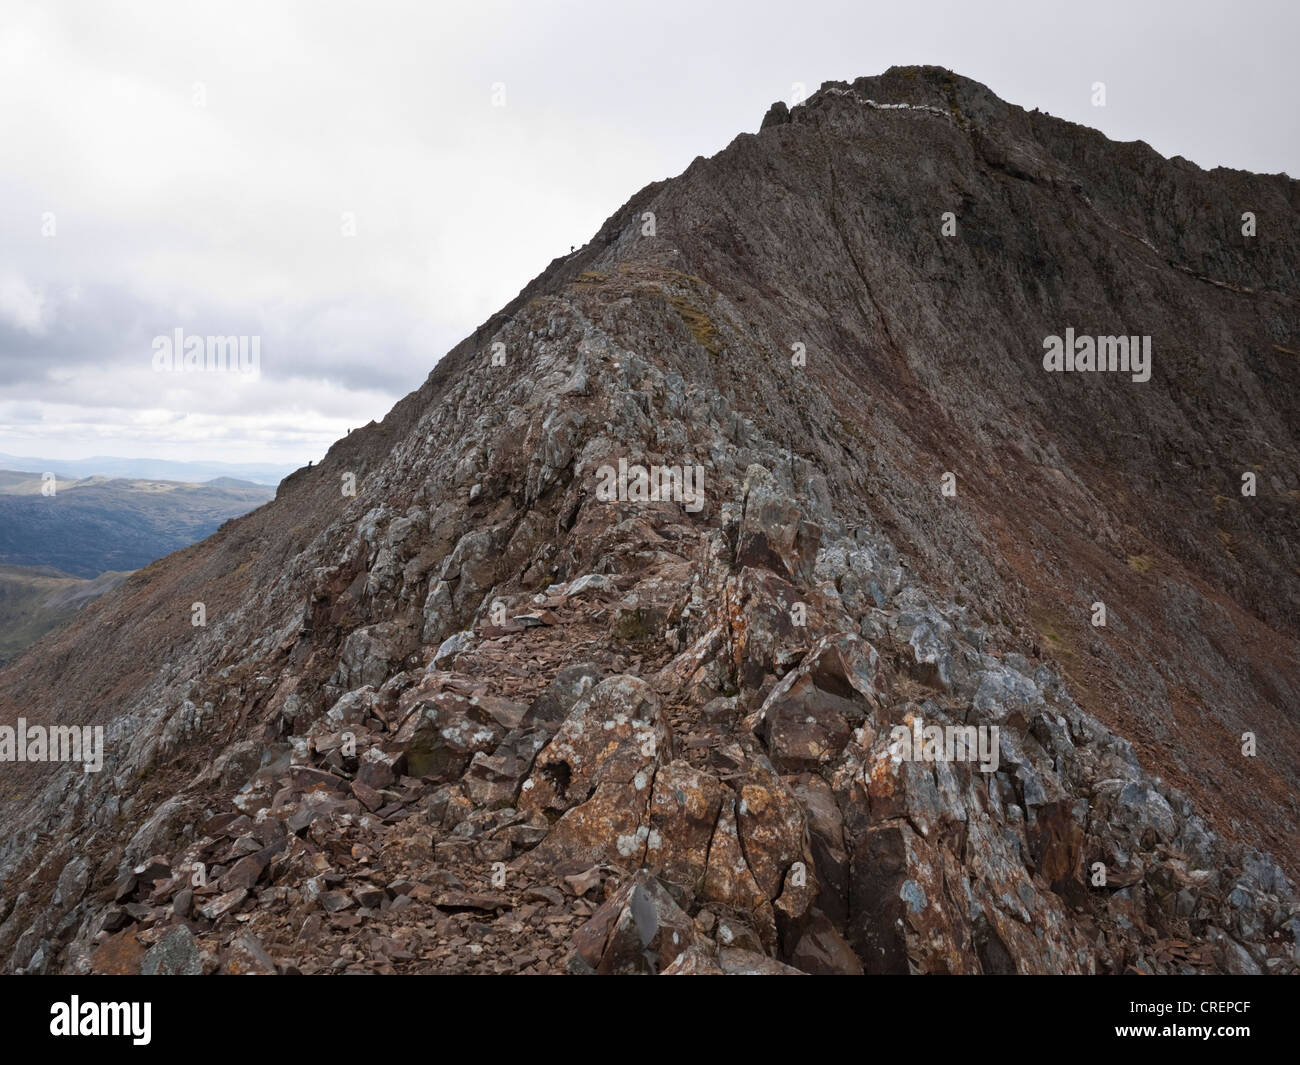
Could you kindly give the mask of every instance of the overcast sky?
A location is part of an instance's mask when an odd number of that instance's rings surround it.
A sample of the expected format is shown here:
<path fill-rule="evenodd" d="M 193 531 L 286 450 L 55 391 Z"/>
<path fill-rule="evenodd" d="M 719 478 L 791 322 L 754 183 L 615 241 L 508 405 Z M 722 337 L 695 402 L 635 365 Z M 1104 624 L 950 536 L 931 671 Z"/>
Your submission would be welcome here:
<path fill-rule="evenodd" d="M 0 451 L 64 459 L 96 454 L 299 464 L 320 456 L 336 436 L 383 413 L 422 380 L 444 352 L 513 296 L 555 256 L 585 242 L 634 191 L 724 147 L 739 131 L 755 131 L 772 100 L 790 98 L 793 86 L 879 73 L 894 64 L 935 63 L 985 83 L 1001 96 L 1201 164 L 1300 175 L 1296 45 L 1300 40 L 1300 4 L 1289 2 L 1053 2 L 752 2 L 414 3 L 28 3 L 0 0 Z M 259 376 L 155 373 L 152 340 L 174 332 L 260 337 Z M 1091 105 L 1093 82 L 1106 83 L 1106 107 Z"/>

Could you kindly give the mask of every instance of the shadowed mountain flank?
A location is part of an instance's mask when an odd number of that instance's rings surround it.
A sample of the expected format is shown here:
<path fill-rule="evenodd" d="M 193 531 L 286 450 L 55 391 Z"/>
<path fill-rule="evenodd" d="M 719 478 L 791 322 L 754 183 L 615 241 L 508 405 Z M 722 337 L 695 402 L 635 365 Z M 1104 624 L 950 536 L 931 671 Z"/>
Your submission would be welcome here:
<path fill-rule="evenodd" d="M 980 84 L 928 66 L 827 86 L 673 179 L 649 185 L 437 364 L 421 389 L 281 483 L 275 501 L 136 573 L 0 672 L 0 723 L 102 725 L 104 769 L 31 761 L 0 766 L 7 837 L 0 846 L 0 956 L 7 971 L 528 972 L 1295 972 L 1300 655 L 1300 310 L 1300 187 L 1288 177 L 1210 170 L 1000 100 Z M 1111 349 L 1151 353 L 1145 370 L 1046 369 L 1053 336 Z"/>

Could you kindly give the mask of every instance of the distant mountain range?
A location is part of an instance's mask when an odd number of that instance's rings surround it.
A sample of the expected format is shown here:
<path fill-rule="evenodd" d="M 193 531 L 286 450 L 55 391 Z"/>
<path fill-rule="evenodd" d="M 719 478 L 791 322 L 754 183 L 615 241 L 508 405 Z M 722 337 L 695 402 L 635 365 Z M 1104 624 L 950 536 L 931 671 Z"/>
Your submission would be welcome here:
<path fill-rule="evenodd" d="M 276 493 L 271 486 L 220 476 L 201 484 L 160 480 L 90 477 L 77 480 L 58 479 L 56 470 L 45 471 L 56 474 L 53 495 L 43 494 L 47 481 L 42 472 L 0 470 L 0 666 L 104 592 L 120 585 L 132 572 L 169 553 L 209 536 L 224 522 L 270 501 Z M 177 467 L 195 464 L 160 463 Z"/>
<path fill-rule="evenodd" d="M 81 478 L 97 476 L 200 483 L 219 478 L 232 478 L 264 485 L 275 486 L 297 467 L 291 465 L 208 462 L 189 462 L 150 458 L 131 458 L 104 456 L 66 460 L 19 456 L 0 453 L 0 469 L 49 471 L 63 477 Z"/>
<path fill-rule="evenodd" d="M 75 577 L 94 578 L 108 571 L 131 571 L 208 536 L 226 521 L 274 499 L 275 490 L 265 485 L 223 477 L 204 484 L 102 477 L 53 481 L 54 495 L 43 495 L 45 480 L 41 473 L 0 470 L 0 564 L 19 566 L 50 566 Z"/>

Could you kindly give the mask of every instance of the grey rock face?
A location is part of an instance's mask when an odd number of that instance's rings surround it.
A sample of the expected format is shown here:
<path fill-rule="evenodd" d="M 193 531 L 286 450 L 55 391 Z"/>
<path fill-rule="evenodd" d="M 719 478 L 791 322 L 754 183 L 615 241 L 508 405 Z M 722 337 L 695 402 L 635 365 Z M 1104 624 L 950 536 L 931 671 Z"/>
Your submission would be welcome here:
<path fill-rule="evenodd" d="M 152 947 L 145 954 L 141 962 L 140 971 L 142 975 L 200 975 L 202 971 L 202 961 L 197 943 L 188 927 L 182 924 L 174 926 Z"/>

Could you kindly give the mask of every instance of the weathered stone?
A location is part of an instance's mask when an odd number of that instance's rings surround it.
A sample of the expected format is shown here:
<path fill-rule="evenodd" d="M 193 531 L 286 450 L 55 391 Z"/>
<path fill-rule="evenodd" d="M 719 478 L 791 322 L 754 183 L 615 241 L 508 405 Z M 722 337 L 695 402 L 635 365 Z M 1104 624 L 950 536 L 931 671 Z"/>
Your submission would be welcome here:
<path fill-rule="evenodd" d="M 547 744 L 548 732 L 539 726 L 524 730 L 517 729 L 507 734 L 490 755 L 480 751 L 475 753 L 462 778 L 463 786 L 474 805 L 491 809 L 514 804 L 521 784 L 530 771 L 537 753 Z"/>
<path fill-rule="evenodd" d="M 645 682 L 630 676 L 617 676 L 603 681 L 575 704 L 553 739 L 536 758 L 531 776 L 523 784 L 518 807 L 524 811 L 545 810 L 564 811 L 589 799 L 599 784 L 630 785 L 633 792 L 648 794 L 657 760 L 671 757 L 671 732 L 659 709 L 657 698 Z"/>
<path fill-rule="evenodd" d="M 769 471 L 756 464 L 746 470 L 743 492 L 743 508 L 736 557 L 737 567 L 753 566 L 771 569 L 779 575 L 806 583 L 811 581 L 822 530 L 816 524 L 805 521 L 799 506 L 793 498 L 781 492 Z"/>
<path fill-rule="evenodd" d="M 504 731 L 487 712 L 473 706 L 469 700 L 456 693 L 448 691 L 437 694 L 417 705 L 398 735 L 399 742 L 404 744 L 404 771 L 411 776 L 430 777 L 438 781 L 458 779 L 476 753 L 490 751 L 502 738 Z"/>
<path fill-rule="evenodd" d="M 276 975 L 275 962 L 251 933 L 245 932 L 233 940 L 223 955 L 221 967 L 221 972 L 226 975 Z"/>
<path fill-rule="evenodd" d="M 735 798 L 725 796 L 709 852 L 704 886 L 700 894 L 701 900 L 716 902 L 752 916 L 766 946 L 774 944 L 776 935 L 775 919 L 769 897 L 763 893 L 745 859 L 737 827 Z"/>
<path fill-rule="evenodd" d="M 666 881 L 686 887 L 693 893 L 701 889 L 706 873 L 709 850 L 723 801 L 724 787 L 716 778 L 680 761 L 660 767 L 656 774 L 648 815 L 649 830 L 645 858 L 645 865 Z"/>
<path fill-rule="evenodd" d="M 210 921 L 216 921 L 242 904 L 248 896 L 248 890 L 242 887 L 238 887 L 217 896 L 196 908 L 199 915 Z"/>
<path fill-rule="evenodd" d="M 726 975 L 718 963 L 715 954 L 704 945 L 696 943 L 680 954 L 660 975 Z"/>
<path fill-rule="evenodd" d="M 189 928 L 183 924 L 177 924 L 170 929 L 144 954 L 139 968 L 142 975 L 200 975 L 202 971 L 202 961 L 198 945 Z"/>
<path fill-rule="evenodd" d="M 802 664 L 775 686 L 761 707 L 746 723 L 765 741 L 774 765 L 785 773 L 818 768 L 837 759 L 854 729 L 879 708 L 886 686 L 878 655 L 870 645 L 852 633 L 826 637 L 813 646 Z"/>
<path fill-rule="evenodd" d="M 739 834 L 746 861 L 760 890 L 771 901 L 781 896 L 788 872 L 796 862 L 804 863 L 804 875 L 810 878 L 811 855 L 805 850 L 806 823 L 802 804 L 774 773 L 755 770 L 740 788 L 736 808 Z"/>
<path fill-rule="evenodd" d="M 791 937 L 792 941 L 785 954 L 789 964 L 803 972 L 815 975 L 860 975 L 864 972 L 862 963 L 846 940 L 826 916 L 814 910 Z"/>
<path fill-rule="evenodd" d="M 802 975 L 799 970 L 784 964 L 770 957 L 751 951 L 735 948 L 723 947 L 718 951 L 718 963 L 724 974 L 729 975 Z"/>
<path fill-rule="evenodd" d="M 693 923 L 654 876 L 641 871 L 633 876 L 594 913 L 590 921 L 574 935 L 574 950 L 595 972 L 603 974 L 656 974 L 664 971 L 695 942 L 696 932 Z"/>

